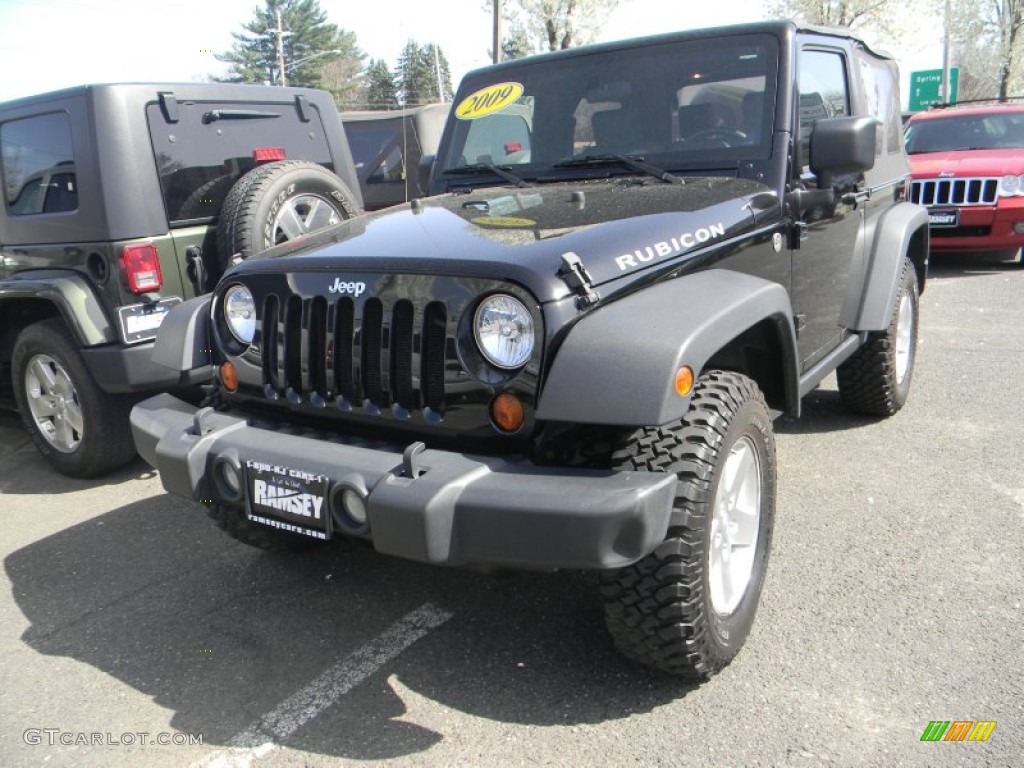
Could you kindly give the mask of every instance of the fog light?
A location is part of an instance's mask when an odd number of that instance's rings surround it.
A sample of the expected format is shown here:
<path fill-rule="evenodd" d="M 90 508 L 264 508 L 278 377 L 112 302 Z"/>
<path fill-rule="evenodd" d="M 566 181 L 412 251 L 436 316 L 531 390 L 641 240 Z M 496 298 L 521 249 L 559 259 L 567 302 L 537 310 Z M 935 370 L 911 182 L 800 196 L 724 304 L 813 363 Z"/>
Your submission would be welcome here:
<path fill-rule="evenodd" d="M 348 488 L 341 493 L 341 504 L 346 515 L 355 523 L 359 526 L 364 526 L 367 521 L 367 514 L 366 503 L 363 497 L 354 489 Z"/>
<path fill-rule="evenodd" d="M 509 433 L 517 431 L 523 424 L 525 420 L 525 408 L 519 399 L 511 394 L 506 393 L 498 395 L 492 402 L 490 409 L 492 420 L 499 429 Z"/>
<path fill-rule="evenodd" d="M 1020 221 L 1015 223 L 1013 229 L 1015 234 L 1024 234 L 1024 221 Z"/>
<path fill-rule="evenodd" d="M 220 367 L 220 378 L 223 385 L 229 392 L 233 392 L 237 391 L 238 385 L 238 377 L 236 368 L 229 362 L 223 362 Z"/>
<path fill-rule="evenodd" d="M 226 461 L 220 463 L 220 475 L 223 482 L 232 495 L 239 496 L 241 492 L 241 481 L 237 470 L 233 465 Z"/>
<path fill-rule="evenodd" d="M 681 366 L 678 370 L 675 375 L 674 387 L 679 396 L 684 397 L 688 395 L 692 392 L 694 384 L 694 374 L 692 369 L 688 366 Z"/>

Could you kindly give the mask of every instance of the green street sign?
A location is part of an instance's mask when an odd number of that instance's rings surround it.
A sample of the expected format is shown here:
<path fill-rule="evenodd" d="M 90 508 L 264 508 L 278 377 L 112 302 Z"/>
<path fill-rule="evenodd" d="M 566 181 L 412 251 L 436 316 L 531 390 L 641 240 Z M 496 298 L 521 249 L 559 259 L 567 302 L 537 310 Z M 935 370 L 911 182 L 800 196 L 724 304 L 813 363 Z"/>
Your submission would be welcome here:
<path fill-rule="evenodd" d="M 921 111 L 932 105 L 942 103 L 942 90 L 943 70 L 939 69 L 912 72 L 910 78 L 909 111 Z M 958 67 L 951 67 L 950 72 L 950 84 L 948 102 L 953 103 L 957 101 L 959 71 Z"/>

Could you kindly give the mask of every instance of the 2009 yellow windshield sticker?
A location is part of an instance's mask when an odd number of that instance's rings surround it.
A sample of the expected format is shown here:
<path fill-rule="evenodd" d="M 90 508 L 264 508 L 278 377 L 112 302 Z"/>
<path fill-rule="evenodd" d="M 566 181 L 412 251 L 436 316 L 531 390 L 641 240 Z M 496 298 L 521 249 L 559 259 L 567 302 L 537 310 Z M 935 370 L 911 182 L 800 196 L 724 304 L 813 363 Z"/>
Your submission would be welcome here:
<path fill-rule="evenodd" d="M 521 84 L 513 82 L 505 82 L 489 86 L 472 93 L 460 102 L 455 111 L 457 119 L 471 120 L 501 111 L 519 99 L 525 89 Z"/>

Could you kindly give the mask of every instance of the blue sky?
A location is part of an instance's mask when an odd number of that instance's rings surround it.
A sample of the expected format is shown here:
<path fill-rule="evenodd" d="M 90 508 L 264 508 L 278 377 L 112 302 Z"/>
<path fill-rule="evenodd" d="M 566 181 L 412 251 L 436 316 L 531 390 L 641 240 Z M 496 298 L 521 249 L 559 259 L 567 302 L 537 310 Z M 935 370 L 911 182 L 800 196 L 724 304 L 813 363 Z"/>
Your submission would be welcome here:
<path fill-rule="evenodd" d="M 202 79 L 205 75 L 224 72 L 224 65 L 214 59 L 213 52 L 229 50 L 234 32 L 250 19 L 258 0 L 0 0 L 0 55 L 4 73 L 0 80 L 0 101 L 84 83 L 122 81 L 176 82 Z M 491 20 L 482 0 L 380 0 L 368 3 L 349 0 L 320 0 L 331 22 L 356 34 L 358 44 L 371 58 L 383 58 L 393 67 L 402 46 L 411 38 L 421 43 L 437 42 L 447 56 L 456 81 L 469 69 L 489 63 Z M 601 39 L 606 40 L 762 19 L 762 0 L 624 0 L 604 27 Z M 900 61 L 902 71 L 940 66 L 933 49 L 922 55 L 913 44 L 899 49 L 908 58 Z"/>

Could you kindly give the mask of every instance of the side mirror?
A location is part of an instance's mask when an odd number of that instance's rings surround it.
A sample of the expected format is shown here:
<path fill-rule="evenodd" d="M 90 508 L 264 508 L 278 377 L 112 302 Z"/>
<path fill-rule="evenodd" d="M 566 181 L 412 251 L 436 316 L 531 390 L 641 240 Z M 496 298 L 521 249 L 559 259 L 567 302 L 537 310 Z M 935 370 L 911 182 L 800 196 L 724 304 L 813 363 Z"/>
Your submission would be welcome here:
<path fill-rule="evenodd" d="M 436 155 L 432 154 L 424 154 L 420 159 L 418 166 L 418 174 L 417 179 L 420 193 L 426 195 L 431 194 L 430 189 L 430 180 Z"/>
<path fill-rule="evenodd" d="M 810 169 L 819 179 L 833 175 L 868 171 L 875 165 L 877 126 L 878 122 L 874 117 L 838 117 L 818 120 L 813 127 L 810 137 Z"/>

